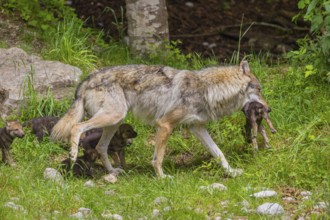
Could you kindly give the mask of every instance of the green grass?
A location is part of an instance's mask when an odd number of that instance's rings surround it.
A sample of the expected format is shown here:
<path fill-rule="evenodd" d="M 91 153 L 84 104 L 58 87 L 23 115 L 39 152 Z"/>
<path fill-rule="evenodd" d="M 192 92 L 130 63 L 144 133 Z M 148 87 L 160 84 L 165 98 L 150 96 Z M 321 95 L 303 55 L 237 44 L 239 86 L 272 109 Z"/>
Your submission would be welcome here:
<path fill-rule="evenodd" d="M 244 200 L 248 201 L 253 210 L 264 202 L 277 202 L 283 205 L 287 212 L 295 211 L 293 216 L 302 216 L 310 212 L 317 201 L 329 201 L 330 142 L 329 138 L 330 128 L 330 96 L 327 84 L 311 79 L 307 81 L 303 76 L 302 70 L 284 66 L 275 65 L 271 67 L 252 58 L 251 67 L 262 83 L 265 96 L 273 110 L 270 115 L 278 134 L 269 134 L 272 150 L 261 149 L 255 157 L 251 151 L 252 146 L 248 146 L 243 139 L 242 131 L 245 120 L 243 114 L 239 112 L 218 122 L 213 122 L 208 125 L 208 129 L 225 154 L 232 166 L 245 169 L 243 176 L 234 179 L 225 177 L 222 170 L 200 144 L 189 133 L 184 139 L 181 135 L 187 133 L 184 127 L 177 128 L 169 141 L 166 157 L 164 161 L 164 170 L 175 178 L 162 180 L 156 178 L 151 163 L 153 147 L 150 141 L 155 129 L 142 124 L 130 116 L 125 120 L 133 125 L 139 134 L 131 147 L 127 148 L 127 161 L 129 168 L 126 174 L 119 176 L 117 184 L 108 184 L 100 177 L 94 179 L 96 186 L 92 188 L 85 187 L 82 179 L 69 178 L 62 187 L 43 178 L 43 172 L 46 167 L 56 168 L 59 162 L 69 154 L 59 146 L 48 141 L 38 143 L 28 130 L 25 139 L 16 139 L 11 149 L 18 164 L 16 168 L 0 165 L 0 207 L 1 219 L 36 219 L 49 218 L 67 219 L 81 207 L 91 208 L 92 212 L 86 219 L 102 219 L 102 213 L 106 211 L 122 215 L 124 219 L 153 218 L 152 211 L 157 208 L 160 212 L 159 219 L 205 219 L 207 215 L 212 217 L 234 218 L 242 215 L 249 219 L 271 219 L 257 214 L 242 212 L 240 203 Z M 32 89 L 26 93 L 30 95 L 28 106 L 21 119 L 25 119 L 41 115 L 58 114 L 68 107 L 68 102 L 55 104 L 50 95 L 42 99 L 36 98 Z M 305 201 L 299 200 L 299 205 L 287 205 L 282 201 L 283 189 L 288 187 L 294 188 L 298 191 L 309 190 L 313 192 L 312 199 Z M 274 189 L 280 194 L 276 197 L 267 199 L 254 199 L 248 196 L 263 187 Z M 228 187 L 227 191 L 202 190 L 198 187 L 208 185 L 218 181 Z M 23 206 L 27 212 L 16 211 L 3 206 L 7 202 L 12 201 L 14 196 L 19 199 L 15 203 Z M 161 196 L 166 197 L 168 201 L 155 205 L 154 199 Z M 115 190 L 115 195 L 105 195 L 107 190 Z M 190 155 L 190 158 L 182 162 L 183 155 Z M 170 206 L 170 211 L 163 210 Z M 60 214 L 54 214 L 55 209 Z M 312 214 L 312 219 L 317 217 Z"/>

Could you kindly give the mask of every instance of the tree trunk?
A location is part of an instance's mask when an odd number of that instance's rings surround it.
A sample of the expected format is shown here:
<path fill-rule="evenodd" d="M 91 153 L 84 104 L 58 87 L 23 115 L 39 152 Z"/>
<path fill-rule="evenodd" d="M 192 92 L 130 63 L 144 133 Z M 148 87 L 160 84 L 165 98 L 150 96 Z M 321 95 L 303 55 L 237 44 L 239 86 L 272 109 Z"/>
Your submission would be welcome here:
<path fill-rule="evenodd" d="M 126 13 L 128 24 L 128 28 L 129 44 L 131 52 L 137 55 L 145 55 L 149 53 L 151 49 L 155 49 L 160 48 L 168 41 L 169 34 L 168 23 L 168 18 L 166 4 L 166 0 L 126 0 Z"/>

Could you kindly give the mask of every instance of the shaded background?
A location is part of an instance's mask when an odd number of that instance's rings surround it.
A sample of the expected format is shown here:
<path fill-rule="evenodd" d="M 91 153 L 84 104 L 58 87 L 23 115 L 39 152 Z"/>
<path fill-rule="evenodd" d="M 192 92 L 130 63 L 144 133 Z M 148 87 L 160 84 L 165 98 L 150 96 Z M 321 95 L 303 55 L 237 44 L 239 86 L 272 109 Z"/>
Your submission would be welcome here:
<path fill-rule="evenodd" d="M 184 53 L 193 52 L 197 52 L 206 57 L 215 55 L 219 61 L 224 61 L 230 59 L 234 51 L 237 51 L 241 24 L 243 32 L 249 28 L 252 22 L 255 22 L 241 41 L 241 55 L 245 53 L 264 53 L 268 52 L 272 58 L 280 58 L 282 54 L 291 50 L 298 48 L 296 40 L 303 37 L 308 34 L 309 26 L 308 24 L 300 20 L 295 23 L 292 22 L 292 17 L 298 14 L 297 0 L 246 0 L 242 1 L 236 0 L 197 0 L 193 1 L 179 0 L 167 0 L 169 22 L 170 40 L 179 40 L 182 42 L 178 47 L 182 49 Z M 113 1 L 103 0 L 92 1 L 88 0 L 75 0 L 71 3 L 80 18 L 87 19 L 87 25 L 104 30 L 108 39 L 112 39 L 119 40 L 126 32 L 127 23 L 125 15 L 125 0 L 117 0 Z"/>

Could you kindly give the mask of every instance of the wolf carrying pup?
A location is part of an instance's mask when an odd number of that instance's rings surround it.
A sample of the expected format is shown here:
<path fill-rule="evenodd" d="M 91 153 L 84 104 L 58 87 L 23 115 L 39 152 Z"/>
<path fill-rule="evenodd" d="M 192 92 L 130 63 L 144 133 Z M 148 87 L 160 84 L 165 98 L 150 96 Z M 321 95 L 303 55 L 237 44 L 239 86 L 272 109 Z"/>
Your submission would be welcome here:
<path fill-rule="evenodd" d="M 95 128 L 103 128 L 102 136 L 96 148 L 100 154 L 102 163 L 109 172 L 115 171 L 108 159 L 107 148 L 114 134 L 129 111 L 146 122 L 156 127 L 155 142 L 155 149 L 152 164 L 157 175 L 162 178 L 167 176 L 163 173 L 162 164 L 168 139 L 174 128 L 179 124 L 186 124 L 194 135 L 210 152 L 216 158 L 220 159 L 222 167 L 227 174 L 234 177 L 242 174 L 242 169 L 235 169 L 230 166 L 222 152 L 210 136 L 205 127 L 206 123 L 211 120 L 215 120 L 231 114 L 236 111 L 241 110 L 246 103 L 253 101 L 259 102 L 269 109 L 268 105 L 261 95 L 261 86 L 256 77 L 251 72 L 247 61 L 242 61 L 239 66 L 217 67 L 206 68 L 198 71 L 184 70 L 178 70 L 170 67 L 158 66 L 136 65 L 115 66 L 103 69 L 87 77 L 77 88 L 74 102 L 68 111 L 54 127 L 51 135 L 53 140 L 59 140 L 70 141 L 71 145 L 70 157 L 73 161 L 77 160 L 79 139 L 82 133 Z M 85 111 L 92 117 L 88 120 L 82 122 Z"/>
<path fill-rule="evenodd" d="M 13 141 L 16 137 L 21 138 L 23 138 L 25 134 L 24 133 L 22 126 L 18 121 L 8 121 L 10 122 L 6 122 L 6 126 L 4 128 L 0 128 L 0 145 L 2 152 L 2 159 L 3 163 L 4 163 L 14 167 L 15 163 L 10 152 L 10 147 Z"/>

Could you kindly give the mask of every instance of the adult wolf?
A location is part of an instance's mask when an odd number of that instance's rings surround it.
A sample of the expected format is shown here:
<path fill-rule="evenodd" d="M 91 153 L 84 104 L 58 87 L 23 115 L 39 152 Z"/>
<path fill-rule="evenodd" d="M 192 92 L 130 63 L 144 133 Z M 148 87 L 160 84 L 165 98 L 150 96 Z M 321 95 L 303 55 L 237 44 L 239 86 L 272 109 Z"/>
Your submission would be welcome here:
<path fill-rule="evenodd" d="M 205 128 L 206 121 L 215 120 L 241 109 L 248 102 L 255 101 L 259 102 L 269 109 L 268 105 L 262 96 L 260 83 L 251 72 L 247 61 L 242 61 L 239 66 L 217 67 L 206 68 L 198 71 L 178 70 L 170 67 L 139 65 L 116 66 L 104 69 L 92 74 L 79 85 L 76 91 L 74 102 L 68 111 L 54 127 L 51 135 L 54 140 L 70 140 L 71 144 L 70 156 L 73 161 L 77 159 L 79 139 L 82 133 L 93 128 L 103 128 L 103 134 L 96 148 L 100 154 L 102 163 L 109 172 L 115 171 L 107 158 L 107 147 L 112 137 L 129 110 L 134 115 L 155 126 L 157 130 L 155 137 L 155 149 L 152 164 L 158 177 L 165 177 L 162 168 L 162 163 L 168 138 L 177 124 L 187 124 L 194 135 L 210 152 L 213 156 L 220 159 L 223 168 L 227 174 L 234 177 L 241 174 L 243 170 L 231 168 L 224 155 L 210 136 Z M 89 120 L 82 122 L 85 110 L 91 116 Z"/>

